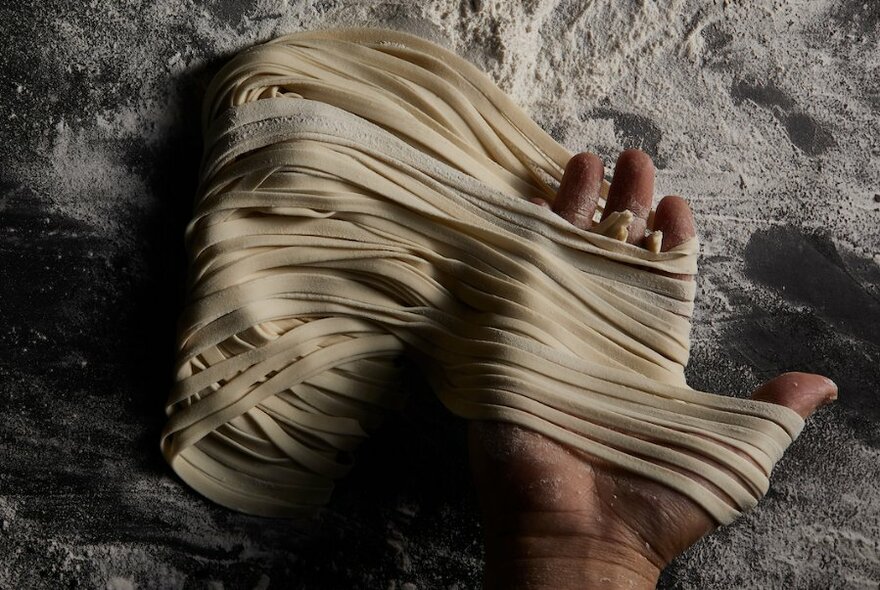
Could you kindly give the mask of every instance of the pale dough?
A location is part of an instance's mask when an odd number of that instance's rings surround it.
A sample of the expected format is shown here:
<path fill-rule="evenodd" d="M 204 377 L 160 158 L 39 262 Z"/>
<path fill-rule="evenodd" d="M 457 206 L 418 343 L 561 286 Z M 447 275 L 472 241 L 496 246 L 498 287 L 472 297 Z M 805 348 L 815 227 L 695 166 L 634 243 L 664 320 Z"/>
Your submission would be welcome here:
<path fill-rule="evenodd" d="M 696 274 L 697 240 L 660 254 L 658 235 L 647 249 L 624 243 L 631 214 L 614 214 L 592 231 L 582 231 L 528 199 L 538 197 L 551 201 L 570 153 L 554 141 L 472 64 L 431 43 L 399 32 L 354 29 L 293 34 L 243 52 L 224 67 L 209 87 L 204 111 L 205 157 L 194 217 L 186 232 L 191 262 L 191 299 L 181 321 L 176 384 L 167 406 L 169 421 L 161 442 L 164 455 L 182 479 L 210 499 L 237 510 L 260 515 L 295 516 L 327 502 L 334 481 L 348 471 L 351 452 L 384 415 L 404 402 L 395 357 L 412 354 L 446 407 L 467 419 L 501 420 L 524 426 L 688 495 L 721 523 L 728 523 L 766 494 L 771 468 L 804 425 L 799 415 L 784 407 L 694 391 L 684 383 L 695 284 L 652 273 Z"/>

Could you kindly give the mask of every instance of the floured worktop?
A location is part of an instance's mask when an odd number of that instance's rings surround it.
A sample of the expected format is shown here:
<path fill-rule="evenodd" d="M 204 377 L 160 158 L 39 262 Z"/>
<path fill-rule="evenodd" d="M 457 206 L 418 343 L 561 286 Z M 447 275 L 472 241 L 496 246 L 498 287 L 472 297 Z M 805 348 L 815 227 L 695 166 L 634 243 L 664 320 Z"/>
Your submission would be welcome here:
<path fill-rule="evenodd" d="M 464 451 L 459 424 L 429 402 L 411 407 L 359 453 L 357 468 L 340 488 L 316 535 L 306 541 L 281 524 L 232 515 L 200 500 L 168 473 L 154 445 L 164 419 L 156 393 L 170 386 L 175 318 L 183 297 L 183 232 L 195 187 L 200 145 L 197 115 L 204 88 L 219 66 L 240 49 L 303 28 L 376 23 L 425 36 L 475 61 L 568 150 L 594 149 L 609 163 L 623 147 L 642 146 L 659 164 L 658 193 L 682 193 L 694 207 L 702 246 L 689 381 L 694 388 L 741 393 L 781 370 L 825 372 L 841 386 L 841 400 L 812 420 L 773 475 L 773 493 L 755 510 L 678 559 L 660 584 L 667 588 L 875 587 L 878 580 L 877 420 L 875 385 L 880 375 L 878 276 L 878 89 L 876 76 L 878 16 L 870 3 L 821 0 L 767 8 L 697 2 L 607 9 L 608 3 L 550 2 L 444 2 L 369 5 L 358 2 L 220 3 L 201 9 L 177 0 L 112 8 L 65 3 L 1 10 L 6 48 L 2 55 L 2 217 L 0 303 L 5 314 L 1 396 L 8 410 L 0 438 L 3 455 L 13 457 L 0 472 L 0 553 L 0 586 L 36 587 L 42 583 L 128 586 L 225 583 L 225 587 L 270 587 L 297 579 L 303 587 L 472 587 L 480 569 L 478 535 L 466 467 L 446 457 Z"/>

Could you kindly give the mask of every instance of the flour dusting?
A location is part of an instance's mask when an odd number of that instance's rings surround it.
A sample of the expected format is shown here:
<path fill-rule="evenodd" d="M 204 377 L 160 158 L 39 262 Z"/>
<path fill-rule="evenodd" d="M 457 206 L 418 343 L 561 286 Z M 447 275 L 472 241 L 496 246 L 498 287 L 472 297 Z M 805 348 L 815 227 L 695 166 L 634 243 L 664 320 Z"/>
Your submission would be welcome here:
<path fill-rule="evenodd" d="M 347 0 L 213 0 L 204 3 L 160 0 L 110 3 L 52 1 L 0 10 L 8 50 L 0 56 L 0 226 L 0 305 L 9 328 L 0 336 L 0 399 L 10 411 L 0 430 L 0 455 L 10 458 L 0 475 L 0 587 L 181 588 L 469 588 L 478 585 L 482 557 L 477 512 L 471 496 L 461 426 L 424 401 L 363 450 L 356 469 L 310 532 L 299 532 L 289 523 L 241 517 L 205 502 L 172 477 L 158 455 L 159 410 L 168 392 L 177 267 L 184 262 L 182 233 L 191 200 L 198 174 L 200 98 L 215 71 L 236 52 L 288 32 L 338 26 L 384 27 L 411 32 L 450 48 L 477 64 L 554 137 L 572 151 L 591 150 L 603 157 L 609 176 L 618 151 L 639 146 L 653 157 L 658 169 L 657 195 L 681 194 L 694 208 L 702 250 L 689 379 L 695 388 L 743 395 L 762 380 L 784 370 L 825 371 L 841 385 L 841 400 L 811 423 L 774 473 L 771 493 L 754 512 L 696 545 L 667 570 L 660 588 L 876 588 L 880 582 L 880 497 L 877 492 L 880 434 L 875 384 L 880 380 L 880 143 L 880 12 L 875 3 L 858 0 L 794 0 L 789 2 L 608 0 L 441 0 L 422 2 Z"/>

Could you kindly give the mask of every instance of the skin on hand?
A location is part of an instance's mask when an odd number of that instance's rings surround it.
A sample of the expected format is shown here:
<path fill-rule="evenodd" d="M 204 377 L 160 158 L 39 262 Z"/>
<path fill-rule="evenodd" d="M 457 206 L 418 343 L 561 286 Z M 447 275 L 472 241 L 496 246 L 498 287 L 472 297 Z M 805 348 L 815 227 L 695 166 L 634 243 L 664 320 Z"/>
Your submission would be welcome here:
<path fill-rule="evenodd" d="M 669 562 L 716 526 L 714 520 L 692 500 L 668 487 L 618 469 L 584 453 L 569 448 L 532 431 L 508 424 L 493 422 L 471 422 L 469 429 L 470 457 L 483 514 L 486 560 L 484 583 L 485 589 L 548 588 L 654 588 L 660 573 Z M 640 150 L 626 150 L 618 158 L 602 219 L 614 211 L 630 210 L 635 215 L 626 241 L 642 246 L 645 230 L 662 231 L 661 250 L 665 251 L 695 236 L 694 219 L 685 200 L 677 196 L 664 196 L 650 219 L 655 174 L 652 160 Z M 594 154 L 580 153 L 569 161 L 551 210 L 583 230 L 591 228 L 604 172 L 601 160 Z M 785 373 L 759 387 L 752 395 L 754 399 L 787 406 L 805 418 L 819 407 L 837 398 L 837 386 L 826 377 L 804 373 Z M 534 204 L 549 207 L 545 201 Z"/>

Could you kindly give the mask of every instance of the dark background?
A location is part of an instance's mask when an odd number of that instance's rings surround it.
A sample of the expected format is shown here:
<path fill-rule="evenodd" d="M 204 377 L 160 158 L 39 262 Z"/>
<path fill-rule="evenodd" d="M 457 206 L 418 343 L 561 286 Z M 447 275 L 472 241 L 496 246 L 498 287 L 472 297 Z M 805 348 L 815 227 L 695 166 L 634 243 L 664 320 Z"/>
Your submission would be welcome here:
<path fill-rule="evenodd" d="M 203 90 L 220 65 L 238 50 L 282 33 L 331 24 L 373 24 L 417 32 L 458 50 L 489 69 L 555 137 L 575 151 L 587 143 L 607 159 L 623 147 L 640 146 L 656 157 L 661 183 L 691 198 L 704 246 L 689 382 L 696 388 L 740 395 L 786 369 L 824 372 L 840 384 L 841 400 L 815 417 L 775 471 L 772 489 L 759 508 L 695 546 L 664 573 L 661 588 L 877 588 L 880 583 L 880 410 L 877 387 L 880 370 L 880 240 L 878 48 L 880 9 L 872 2 L 815 2 L 799 16 L 771 3 L 733 12 L 727 3 L 685 2 L 670 20 L 690 45 L 663 45 L 664 31 L 640 47 L 669 70 L 652 73 L 647 59 L 620 60 L 621 73 L 652 82 L 693 75 L 695 100 L 658 108 L 620 83 L 597 94 L 581 84 L 560 90 L 552 76 L 579 75 L 563 63 L 533 84 L 547 99 L 534 99 L 519 80 L 515 40 L 522 11 L 531 18 L 544 8 L 543 50 L 552 54 L 557 42 L 549 27 L 564 27 L 590 3 L 544 1 L 505 5 L 473 1 L 427 3 L 166 1 L 138 3 L 24 2 L 0 6 L 0 406 L 0 588 L 476 588 L 482 559 L 475 501 L 467 467 L 464 424 L 446 413 L 414 373 L 407 378 L 413 402 L 362 448 L 352 474 L 340 483 L 331 503 L 308 527 L 234 514 L 197 496 L 172 475 L 158 451 L 163 402 L 171 383 L 175 323 L 183 301 L 185 269 L 183 241 L 200 158 L 199 108 Z M 607 9 L 622 22 L 640 15 L 637 5 L 619 1 Z"/>

